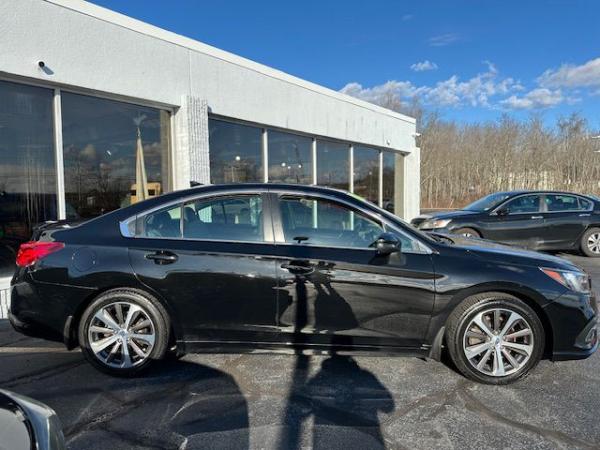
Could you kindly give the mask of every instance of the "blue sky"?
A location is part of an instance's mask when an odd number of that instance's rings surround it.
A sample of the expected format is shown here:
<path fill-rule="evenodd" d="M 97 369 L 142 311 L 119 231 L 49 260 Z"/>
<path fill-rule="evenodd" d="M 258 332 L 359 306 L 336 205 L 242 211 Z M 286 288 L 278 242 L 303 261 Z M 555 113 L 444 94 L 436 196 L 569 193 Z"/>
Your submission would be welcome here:
<path fill-rule="evenodd" d="M 429 109 L 439 110 L 444 118 L 472 122 L 493 119 L 504 113 L 524 118 L 531 114 L 540 114 L 550 124 L 559 116 L 579 112 L 596 128 L 600 128 L 600 2 L 579 0 L 517 1 L 361 1 L 357 0 L 247 1 L 216 2 L 189 0 L 154 1 L 144 0 L 93 0 L 97 4 L 329 87 L 371 100 L 390 92 L 406 101 L 417 95 Z"/>

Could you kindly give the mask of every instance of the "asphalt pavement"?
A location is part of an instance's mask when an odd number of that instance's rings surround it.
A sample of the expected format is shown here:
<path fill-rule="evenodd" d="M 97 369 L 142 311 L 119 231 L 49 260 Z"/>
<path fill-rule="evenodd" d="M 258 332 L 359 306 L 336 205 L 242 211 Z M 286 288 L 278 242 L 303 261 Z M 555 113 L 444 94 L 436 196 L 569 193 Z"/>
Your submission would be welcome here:
<path fill-rule="evenodd" d="M 302 448 L 343 449 L 389 448 L 394 449 L 600 449 L 600 353 L 586 360 L 554 363 L 544 360 L 531 375 L 516 384 L 499 387 L 480 385 L 467 380 L 445 364 L 413 358 L 393 357 L 344 357 L 275 355 L 271 354 L 189 355 L 178 361 L 168 361 L 138 379 L 118 379 L 101 374 L 84 361 L 79 351 L 69 352 L 59 345 L 25 337 L 11 330 L 6 320 L 0 320 L 0 386 L 42 401 L 55 409 L 61 419 L 70 449 L 201 449 L 257 448 L 298 449 Z M 600 286 L 600 260 L 566 255 L 593 275 L 596 286 Z"/>

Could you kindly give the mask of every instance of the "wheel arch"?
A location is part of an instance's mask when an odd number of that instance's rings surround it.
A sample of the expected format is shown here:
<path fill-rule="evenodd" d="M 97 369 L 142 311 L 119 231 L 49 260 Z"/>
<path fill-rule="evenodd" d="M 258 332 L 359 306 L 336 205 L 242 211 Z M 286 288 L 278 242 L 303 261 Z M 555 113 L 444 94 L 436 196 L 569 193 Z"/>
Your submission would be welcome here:
<path fill-rule="evenodd" d="M 542 295 L 533 290 L 520 285 L 508 283 L 486 283 L 465 289 L 452 296 L 442 315 L 443 319 L 436 324 L 438 325 L 430 329 L 428 342 L 431 342 L 430 356 L 434 359 L 439 359 L 442 349 L 445 345 L 445 329 L 447 325 L 449 317 L 462 301 L 469 297 L 479 294 L 492 293 L 502 293 L 514 296 L 532 308 L 541 321 L 544 331 L 545 337 L 545 341 L 543 358 L 550 358 L 553 352 L 554 340 L 554 331 L 550 320 L 543 307 L 549 302 Z"/>
<path fill-rule="evenodd" d="M 73 314 L 68 317 L 65 323 L 65 328 L 63 333 L 65 344 L 69 350 L 79 346 L 78 337 L 78 332 L 80 321 L 86 308 L 98 297 L 112 291 L 125 290 L 134 291 L 143 296 L 149 296 L 158 302 L 168 316 L 170 327 L 170 338 L 169 347 L 176 344 L 181 340 L 183 333 L 181 325 L 177 316 L 170 305 L 159 294 L 148 288 L 128 285 L 112 285 L 96 290 L 81 301 L 75 310 Z"/>

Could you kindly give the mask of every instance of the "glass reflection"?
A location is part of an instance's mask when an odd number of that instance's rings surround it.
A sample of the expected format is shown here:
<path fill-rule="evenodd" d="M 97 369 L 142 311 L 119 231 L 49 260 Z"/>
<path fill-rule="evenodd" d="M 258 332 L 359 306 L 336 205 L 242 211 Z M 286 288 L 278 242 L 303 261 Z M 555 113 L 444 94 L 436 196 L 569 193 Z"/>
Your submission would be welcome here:
<path fill-rule="evenodd" d="M 0 277 L 12 276 L 14 272 L 16 253 L 20 244 L 30 238 L 33 227 L 40 222 L 57 219 L 56 178 L 55 160 L 53 141 L 52 90 L 0 81 Z"/>
<path fill-rule="evenodd" d="M 378 205 L 379 197 L 379 150 L 366 147 L 355 146 L 354 149 L 354 193 L 367 200 Z"/>
<path fill-rule="evenodd" d="M 268 142 L 269 182 L 277 182 L 307 184 L 312 184 L 312 174 L 311 153 L 312 139 L 297 135 L 275 131 L 269 131 L 268 136 Z"/>
<path fill-rule="evenodd" d="M 335 187 L 340 189 L 349 190 L 349 145 L 345 144 L 319 140 L 317 143 L 317 184 L 323 186 Z"/>
<path fill-rule="evenodd" d="M 210 168 L 211 184 L 225 183 L 256 182 L 262 181 L 262 130 L 258 128 L 214 119 L 209 119 Z"/>
<path fill-rule="evenodd" d="M 401 175 L 399 170 L 396 170 L 397 160 L 403 157 L 401 154 L 384 151 L 383 154 L 383 191 L 382 195 L 383 199 L 383 208 L 399 216 L 400 211 L 396 211 L 399 206 L 395 200 L 396 192 L 400 192 Z"/>
<path fill-rule="evenodd" d="M 109 100 L 62 92 L 63 142 L 65 177 L 65 193 L 68 217 L 92 217 L 158 195 L 169 189 L 169 114 L 165 111 Z"/>

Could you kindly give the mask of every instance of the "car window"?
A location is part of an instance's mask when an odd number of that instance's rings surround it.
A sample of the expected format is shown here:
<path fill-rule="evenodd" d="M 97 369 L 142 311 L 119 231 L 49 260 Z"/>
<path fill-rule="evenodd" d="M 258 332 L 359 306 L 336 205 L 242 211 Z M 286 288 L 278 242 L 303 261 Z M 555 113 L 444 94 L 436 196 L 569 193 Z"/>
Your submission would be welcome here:
<path fill-rule="evenodd" d="M 198 200 L 186 203 L 183 208 L 183 237 L 192 239 L 215 240 L 230 240 L 260 242 L 264 241 L 262 198 L 258 195 L 241 195 Z"/>
<path fill-rule="evenodd" d="M 580 199 L 576 196 L 556 194 L 547 194 L 545 198 L 546 205 L 547 211 L 551 212 L 568 211 L 577 211 L 582 210 L 589 209 L 590 202 L 584 199 Z"/>
<path fill-rule="evenodd" d="M 323 199 L 319 199 L 285 196 L 280 199 L 281 216 L 285 240 L 288 243 L 301 243 L 305 245 L 369 248 L 384 231 L 382 225 L 364 215 L 338 203 Z"/>
<path fill-rule="evenodd" d="M 139 225 L 141 229 L 137 236 L 152 238 L 181 238 L 180 222 L 181 210 L 181 204 L 167 209 L 164 209 L 150 213 L 142 217 L 141 224 Z"/>
<path fill-rule="evenodd" d="M 505 206 L 508 210 L 510 215 L 511 214 L 535 213 L 540 211 L 540 195 L 525 195 L 508 202 Z"/>

